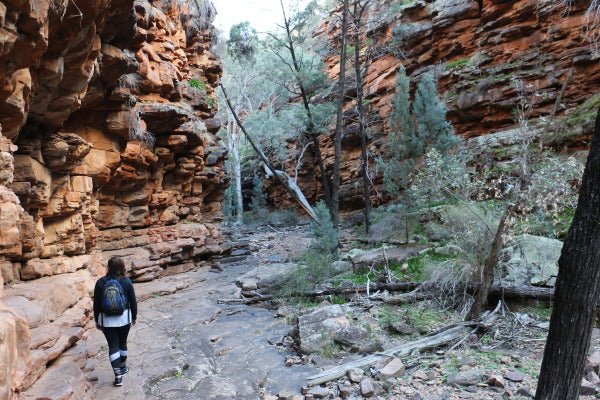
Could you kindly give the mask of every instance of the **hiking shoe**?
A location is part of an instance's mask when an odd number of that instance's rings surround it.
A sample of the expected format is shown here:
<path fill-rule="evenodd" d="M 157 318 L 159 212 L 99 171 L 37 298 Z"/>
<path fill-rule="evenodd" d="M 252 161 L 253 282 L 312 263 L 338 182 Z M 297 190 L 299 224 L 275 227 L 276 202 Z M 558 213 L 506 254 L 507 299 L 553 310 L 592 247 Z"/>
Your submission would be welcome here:
<path fill-rule="evenodd" d="M 122 386 L 123 384 L 122 375 L 116 375 L 115 377 L 114 386 Z"/>
<path fill-rule="evenodd" d="M 124 375 L 128 373 L 129 372 L 129 368 L 127 366 L 123 366 L 122 368 L 121 366 L 121 374 Z"/>

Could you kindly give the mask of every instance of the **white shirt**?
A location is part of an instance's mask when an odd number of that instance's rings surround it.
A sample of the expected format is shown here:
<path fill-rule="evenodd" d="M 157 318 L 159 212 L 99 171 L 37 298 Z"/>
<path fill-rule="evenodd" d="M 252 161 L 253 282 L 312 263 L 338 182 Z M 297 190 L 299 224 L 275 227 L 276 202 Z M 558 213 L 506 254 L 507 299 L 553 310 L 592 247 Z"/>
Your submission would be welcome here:
<path fill-rule="evenodd" d="M 99 317 L 100 325 L 104 327 L 121 327 L 130 324 L 132 319 L 131 314 L 131 309 L 127 309 L 120 315 L 114 315 L 110 316 L 103 313 L 101 313 Z"/>

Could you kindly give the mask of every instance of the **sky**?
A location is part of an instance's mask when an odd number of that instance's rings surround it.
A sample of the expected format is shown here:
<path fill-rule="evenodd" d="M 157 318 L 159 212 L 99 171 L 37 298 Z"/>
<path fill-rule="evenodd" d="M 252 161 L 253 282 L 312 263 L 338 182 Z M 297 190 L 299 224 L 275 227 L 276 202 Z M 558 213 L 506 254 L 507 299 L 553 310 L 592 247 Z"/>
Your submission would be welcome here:
<path fill-rule="evenodd" d="M 280 0 L 212 0 L 217 10 L 217 16 L 214 23 L 217 28 L 222 31 L 225 36 L 228 36 L 230 27 L 235 24 L 240 22 L 247 21 L 259 32 L 263 32 L 276 30 L 276 24 L 281 22 L 282 18 Z M 284 1 L 285 4 L 290 1 Z"/>

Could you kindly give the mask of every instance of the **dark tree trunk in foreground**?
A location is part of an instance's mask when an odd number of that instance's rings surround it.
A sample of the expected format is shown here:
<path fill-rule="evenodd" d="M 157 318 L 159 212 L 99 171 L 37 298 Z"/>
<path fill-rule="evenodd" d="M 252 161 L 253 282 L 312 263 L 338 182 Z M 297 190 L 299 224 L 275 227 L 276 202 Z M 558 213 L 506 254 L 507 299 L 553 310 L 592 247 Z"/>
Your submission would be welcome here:
<path fill-rule="evenodd" d="M 349 0 L 343 0 L 342 18 L 342 22 L 340 58 L 340 68 L 338 80 L 338 96 L 337 113 L 334 143 L 334 166 L 332 192 L 332 207 L 331 212 L 333 222 L 337 229 L 339 223 L 339 207 L 340 197 L 341 175 L 341 161 L 343 125 L 343 108 L 345 100 L 345 78 L 346 72 L 347 50 L 346 46 L 347 41 L 349 5 Z"/>
<path fill-rule="evenodd" d="M 556 285 L 554 307 L 536 394 L 536 400 L 574 400 L 578 398 L 595 315 L 595 308 L 599 293 L 600 265 L 600 110 L 598 110 L 595 127 L 595 131 L 584 173 L 576 212 L 559 260 L 559 272 Z"/>

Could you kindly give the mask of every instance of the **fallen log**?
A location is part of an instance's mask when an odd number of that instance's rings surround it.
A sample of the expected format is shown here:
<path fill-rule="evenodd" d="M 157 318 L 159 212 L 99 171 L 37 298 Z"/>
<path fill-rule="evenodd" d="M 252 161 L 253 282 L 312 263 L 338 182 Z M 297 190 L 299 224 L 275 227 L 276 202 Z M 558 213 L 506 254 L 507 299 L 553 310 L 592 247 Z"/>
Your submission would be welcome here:
<path fill-rule="evenodd" d="M 272 300 L 273 296 L 267 295 L 269 296 L 262 296 L 247 298 L 220 299 L 216 301 L 218 304 L 237 305 L 250 305 L 258 303 Z"/>
<path fill-rule="evenodd" d="M 501 298 L 509 300 L 530 300 L 551 301 L 554 293 L 554 288 L 538 287 L 527 285 L 503 284 L 496 284 L 491 287 L 488 298 L 496 299 Z M 410 292 L 420 288 L 420 293 L 434 293 L 441 290 L 440 286 L 430 283 L 401 282 L 397 283 L 382 283 L 369 285 L 369 292 L 383 291 L 386 290 L 390 292 Z M 357 286 L 333 288 L 329 288 L 308 293 L 298 294 L 299 296 L 310 297 L 316 297 L 328 295 L 338 295 L 361 294 L 367 292 L 367 285 L 362 286 Z M 464 290 L 470 294 L 474 294 L 478 288 L 478 283 L 470 282 L 457 290 Z"/>
<path fill-rule="evenodd" d="M 423 337 L 412 342 L 402 344 L 392 348 L 382 353 L 375 353 L 358 360 L 340 365 L 307 378 L 307 382 L 309 386 L 314 386 L 337 379 L 345 375 L 348 370 L 355 368 L 364 368 L 374 364 L 382 358 L 387 357 L 399 357 L 406 356 L 416 351 L 434 348 L 447 344 L 471 334 L 473 327 L 489 326 L 495 318 L 501 304 L 499 303 L 495 310 L 486 314 L 481 320 L 464 322 L 447 327 L 431 335 Z"/>
<path fill-rule="evenodd" d="M 305 297 L 310 298 L 334 295 L 348 295 L 370 293 L 379 291 L 398 292 L 416 292 L 405 296 L 386 298 L 382 296 L 370 296 L 374 300 L 380 300 L 393 305 L 397 299 L 397 304 L 407 303 L 411 300 L 418 301 L 434 296 L 436 292 L 442 291 L 440 287 L 431 283 L 403 282 L 397 282 L 395 283 L 377 283 L 369 285 L 353 286 L 348 286 L 318 290 L 311 292 L 301 292 L 289 294 L 291 296 Z M 554 293 L 554 288 L 538 287 L 526 285 L 502 284 L 495 284 L 490 288 L 488 299 L 495 300 L 499 299 L 510 300 L 527 300 L 552 301 Z M 273 296 L 267 293 L 263 293 L 256 297 L 218 300 L 222 304 L 253 304 L 272 300 Z M 478 283 L 469 283 L 456 290 L 464 290 L 470 294 L 474 294 L 477 289 Z"/>
<path fill-rule="evenodd" d="M 314 386 L 337 379 L 345 375 L 348 370 L 355 368 L 364 368 L 374 364 L 383 357 L 399 357 L 408 355 L 417 350 L 421 350 L 438 347 L 463 337 L 469 333 L 472 329 L 465 326 L 456 326 L 432 336 L 428 336 L 390 349 L 384 353 L 379 353 L 373 354 L 356 361 L 344 364 L 338 366 L 309 377 L 307 380 L 308 386 Z"/>

